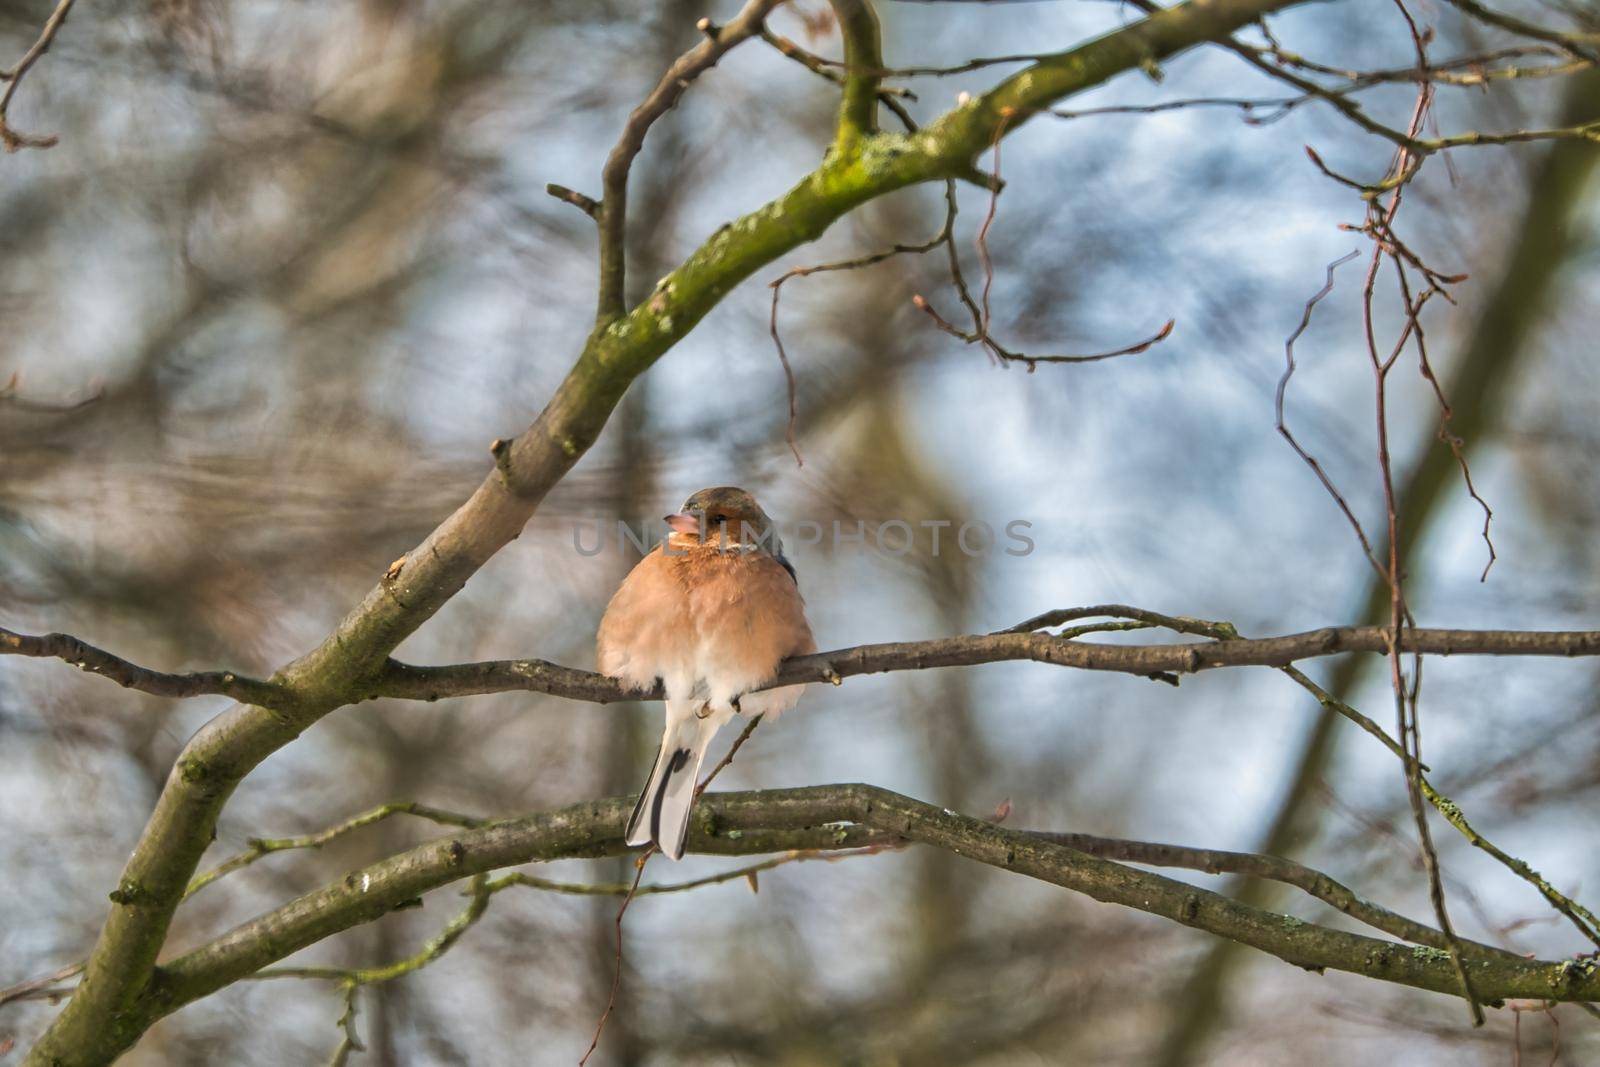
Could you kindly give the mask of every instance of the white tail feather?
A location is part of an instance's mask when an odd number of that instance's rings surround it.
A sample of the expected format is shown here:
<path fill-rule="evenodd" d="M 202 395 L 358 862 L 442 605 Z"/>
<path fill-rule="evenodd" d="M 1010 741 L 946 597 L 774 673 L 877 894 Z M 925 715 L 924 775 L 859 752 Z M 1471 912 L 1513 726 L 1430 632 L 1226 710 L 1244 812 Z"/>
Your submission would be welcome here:
<path fill-rule="evenodd" d="M 706 751 L 721 723 L 722 715 L 702 719 L 691 714 L 683 718 L 669 717 L 651 774 L 637 802 L 627 825 L 625 840 L 630 846 L 654 842 L 661 851 L 675 861 L 682 858 L 695 788 Z"/>

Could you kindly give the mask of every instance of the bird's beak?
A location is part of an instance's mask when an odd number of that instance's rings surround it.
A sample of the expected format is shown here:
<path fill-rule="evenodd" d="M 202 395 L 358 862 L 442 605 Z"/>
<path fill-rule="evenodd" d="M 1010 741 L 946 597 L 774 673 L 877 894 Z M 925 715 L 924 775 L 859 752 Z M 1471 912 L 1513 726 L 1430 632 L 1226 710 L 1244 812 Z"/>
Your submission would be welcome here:
<path fill-rule="evenodd" d="M 700 521 L 698 516 L 691 514 L 672 514 L 664 517 L 664 520 L 673 531 L 686 534 L 700 534 Z"/>

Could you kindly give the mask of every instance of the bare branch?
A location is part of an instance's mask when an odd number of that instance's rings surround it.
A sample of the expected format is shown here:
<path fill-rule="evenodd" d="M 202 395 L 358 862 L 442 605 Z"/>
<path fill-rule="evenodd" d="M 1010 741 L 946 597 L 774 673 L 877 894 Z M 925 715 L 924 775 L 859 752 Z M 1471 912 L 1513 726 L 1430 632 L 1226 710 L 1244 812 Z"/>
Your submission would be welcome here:
<path fill-rule="evenodd" d="M 1226 667 L 1259 666 L 1280 667 L 1303 660 L 1347 653 L 1387 654 L 1386 627 L 1331 627 L 1276 637 L 1174 644 L 1114 645 L 1065 640 L 1043 633 L 1005 633 L 965 636 L 913 642 L 856 646 L 789 659 L 768 687 L 841 680 L 855 675 L 1025 660 L 1085 670 L 1117 672 L 1144 677 L 1160 673 L 1183 674 Z M 659 689 L 637 693 L 602 675 L 538 660 L 504 660 L 442 666 L 414 666 L 395 661 L 368 686 L 367 697 L 426 700 L 511 691 L 532 691 L 596 703 L 663 699 Z M 1509 631 L 1422 629 L 1402 634 L 1401 649 L 1436 655 L 1518 655 L 1571 657 L 1600 655 L 1600 631 Z"/>
<path fill-rule="evenodd" d="M 0 655 L 17 655 L 42 658 L 59 658 L 88 673 L 107 678 L 124 687 L 157 696 L 184 698 L 205 695 L 222 695 L 243 702 L 266 707 L 281 706 L 293 698 L 288 691 L 275 683 L 256 679 L 229 671 L 216 671 L 170 674 L 143 668 L 65 633 L 53 633 L 37 636 L 19 634 L 0 627 Z"/>
<path fill-rule="evenodd" d="M 1342 493 L 1338 490 L 1319 461 L 1303 447 L 1288 427 L 1285 412 L 1287 388 L 1297 369 L 1294 346 L 1309 328 L 1316 306 L 1333 291 L 1335 280 L 1335 273 L 1339 267 L 1358 258 L 1359 252 L 1352 251 L 1326 265 L 1324 285 L 1305 304 L 1301 320 L 1285 342 L 1285 369 L 1278 382 L 1275 397 L 1275 420 L 1277 430 L 1299 457 L 1310 467 L 1354 531 L 1368 561 L 1380 579 L 1388 574 L 1375 553 L 1370 540 Z M 1308 147 L 1308 152 L 1315 161 L 1317 156 Z"/>

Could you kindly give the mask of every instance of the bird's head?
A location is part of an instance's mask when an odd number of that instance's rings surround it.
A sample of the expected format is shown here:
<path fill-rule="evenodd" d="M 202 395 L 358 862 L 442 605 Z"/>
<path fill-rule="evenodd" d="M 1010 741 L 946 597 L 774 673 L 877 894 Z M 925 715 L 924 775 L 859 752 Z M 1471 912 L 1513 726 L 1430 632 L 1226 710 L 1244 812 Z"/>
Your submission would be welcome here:
<path fill-rule="evenodd" d="M 685 501 L 680 513 L 667 516 L 665 520 L 672 531 L 672 541 L 681 546 L 704 544 L 760 550 L 775 556 L 782 554 L 773 523 L 750 494 L 736 487 L 714 487 L 696 492 Z"/>

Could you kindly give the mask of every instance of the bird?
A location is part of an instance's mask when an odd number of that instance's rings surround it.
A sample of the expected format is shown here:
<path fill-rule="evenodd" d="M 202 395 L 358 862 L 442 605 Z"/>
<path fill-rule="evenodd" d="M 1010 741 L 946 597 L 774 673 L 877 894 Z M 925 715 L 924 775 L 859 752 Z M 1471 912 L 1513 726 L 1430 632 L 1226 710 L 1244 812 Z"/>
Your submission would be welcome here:
<path fill-rule="evenodd" d="M 695 787 L 705 754 L 718 730 L 737 715 L 774 717 L 797 704 L 803 685 L 754 691 L 774 678 L 784 659 L 817 651 L 794 569 L 784 555 L 774 524 L 748 491 L 723 485 L 691 494 L 679 512 L 665 517 L 668 535 L 630 571 L 610 600 L 597 631 L 597 669 L 630 689 L 649 691 L 659 683 L 665 692 L 665 726 L 658 754 L 625 829 L 628 845 L 652 844 L 676 862 L 683 854 Z"/>

